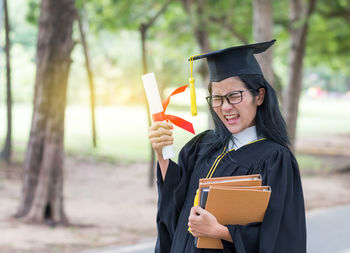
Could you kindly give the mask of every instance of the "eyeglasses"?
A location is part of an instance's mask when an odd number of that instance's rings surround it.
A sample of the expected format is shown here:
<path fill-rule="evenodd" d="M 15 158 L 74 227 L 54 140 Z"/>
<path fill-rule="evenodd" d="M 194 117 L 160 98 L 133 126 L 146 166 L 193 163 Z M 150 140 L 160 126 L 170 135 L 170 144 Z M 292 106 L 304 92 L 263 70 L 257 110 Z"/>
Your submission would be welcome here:
<path fill-rule="evenodd" d="M 221 95 L 217 95 L 211 96 L 206 97 L 207 102 L 214 108 L 222 106 L 223 102 L 223 99 L 226 98 L 227 102 L 232 105 L 233 104 L 237 104 L 242 102 L 243 98 L 243 92 L 251 90 L 252 89 L 248 89 L 244 90 L 234 91 L 222 96 Z"/>

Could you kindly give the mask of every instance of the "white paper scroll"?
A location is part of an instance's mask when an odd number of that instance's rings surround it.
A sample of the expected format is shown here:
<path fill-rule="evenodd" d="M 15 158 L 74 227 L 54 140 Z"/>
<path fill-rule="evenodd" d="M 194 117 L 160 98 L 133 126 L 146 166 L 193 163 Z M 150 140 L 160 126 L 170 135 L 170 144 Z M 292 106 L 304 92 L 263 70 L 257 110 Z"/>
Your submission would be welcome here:
<path fill-rule="evenodd" d="M 154 72 L 143 75 L 142 78 L 143 82 L 151 114 L 155 114 L 163 112 L 163 109 L 162 104 L 157 85 L 154 73 L 152 73 Z M 163 146 L 162 151 L 163 159 L 167 159 L 171 158 L 175 156 L 175 155 L 172 145 L 167 146 Z"/>

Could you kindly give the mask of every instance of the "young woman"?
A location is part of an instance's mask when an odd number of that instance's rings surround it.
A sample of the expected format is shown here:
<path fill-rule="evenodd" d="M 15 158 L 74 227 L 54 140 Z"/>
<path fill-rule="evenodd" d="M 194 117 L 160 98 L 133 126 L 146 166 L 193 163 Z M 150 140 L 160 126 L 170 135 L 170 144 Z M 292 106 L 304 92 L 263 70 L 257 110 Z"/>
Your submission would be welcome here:
<path fill-rule="evenodd" d="M 178 164 L 170 160 L 164 160 L 161 153 L 162 147 L 174 143 L 169 123 L 155 122 L 149 129 L 149 137 L 158 158 L 157 180 L 159 197 L 157 219 L 158 235 L 155 252 L 160 253 L 224 252 L 249 253 L 306 253 L 306 235 L 304 201 L 298 165 L 288 146 L 289 142 L 285 124 L 280 112 L 275 91 L 266 81 L 256 60 L 254 54 L 263 52 L 276 41 L 266 42 L 230 48 L 202 55 L 196 58 L 207 57 L 210 75 L 209 94 L 207 99 L 215 125 L 215 130 L 208 130 L 196 136 L 184 146 L 179 155 Z M 270 201 L 262 223 L 252 223 L 244 226 L 235 224 L 220 224 L 212 214 L 198 206 L 193 207 L 193 202 L 200 178 L 205 178 L 210 169 L 214 169 L 213 177 L 261 174 L 263 183 L 271 187 Z M 197 249 L 194 242 L 196 236 L 201 236 L 221 239 L 225 249 Z M 187 232 L 189 227 L 192 233 Z"/>

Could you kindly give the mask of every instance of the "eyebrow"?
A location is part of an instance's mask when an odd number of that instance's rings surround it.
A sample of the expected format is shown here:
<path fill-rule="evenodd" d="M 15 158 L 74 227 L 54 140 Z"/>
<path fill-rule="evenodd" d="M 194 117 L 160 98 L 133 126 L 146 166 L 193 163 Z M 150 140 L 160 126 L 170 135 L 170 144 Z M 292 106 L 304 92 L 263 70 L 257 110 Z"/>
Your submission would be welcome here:
<path fill-rule="evenodd" d="M 223 95 L 216 94 L 212 94 L 212 96 L 224 96 L 228 94 L 234 93 L 238 93 L 243 90 L 233 90 L 235 91 L 231 91 L 227 93 L 226 93 Z"/>

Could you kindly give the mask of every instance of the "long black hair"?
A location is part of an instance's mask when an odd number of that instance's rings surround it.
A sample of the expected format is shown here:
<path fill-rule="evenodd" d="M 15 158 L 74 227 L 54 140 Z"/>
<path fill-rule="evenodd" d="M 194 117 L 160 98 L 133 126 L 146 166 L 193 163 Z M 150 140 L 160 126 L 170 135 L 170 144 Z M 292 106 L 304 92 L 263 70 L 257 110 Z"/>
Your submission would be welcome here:
<path fill-rule="evenodd" d="M 265 89 L 265 95 L 263 103 L 257 107 L 257 111 L 255 119 L 256 128 L 258 136 L 261 136 L 287 147 L 290 143 L 285 122 L 283 118 L 280 110 L 277 96 L 275 91 L 262 75 L 251 74 L 238 75 L 240 80 L 244 83 L 247 89 L 249 89 L 253 96 L 258 96 L 260 87 Z M 227 145 L 230 139 L 232 140 L 232 135 L 214 111 L 211 105 L 209 105 L 211 114 L 214 122 L 215 128 L 214 132 L 219 143 Z M 210 95 L 212 95 L 212 83 L 210 83 L 208 87 Z"/>

